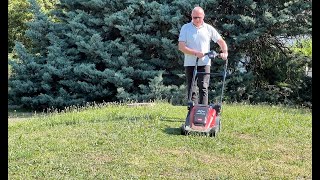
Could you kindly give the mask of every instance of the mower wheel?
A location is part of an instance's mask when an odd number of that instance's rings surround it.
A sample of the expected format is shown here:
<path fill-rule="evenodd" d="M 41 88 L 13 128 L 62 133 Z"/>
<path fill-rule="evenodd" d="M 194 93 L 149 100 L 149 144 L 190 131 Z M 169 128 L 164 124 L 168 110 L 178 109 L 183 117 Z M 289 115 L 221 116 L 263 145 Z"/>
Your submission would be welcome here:
<path fill-rule="evenodd" d="M 221 122 L 220 117 L 217 117 L 216 119 L 217 123 L 216 128 L 215 128 L 217 132 L 220 132 L 221 130 Z"/>
<path fill-rule="evenodd" d="M 214 124 L 216 124 L 214 128 L 211 129 L 210 133 L 210 137 L 217 137 L 217 136 L 221 129 L 221 124 L 220 117 L 217 117 L 216 119 L 216 123 Z"/>
<path fill-rule="evenodd" d="M 210 133 L 210 137 L 216 137 L 217 135 L 217 133 L 216 128 L 214 128 L 208 133 Z"/>
<path fill-rule="evenodd" d="M 186 131 L 184 127 L 185 125 L 183 123 L 180 129 L 181 131 L 181 135 L 186 135 L 187 134 Z"/>

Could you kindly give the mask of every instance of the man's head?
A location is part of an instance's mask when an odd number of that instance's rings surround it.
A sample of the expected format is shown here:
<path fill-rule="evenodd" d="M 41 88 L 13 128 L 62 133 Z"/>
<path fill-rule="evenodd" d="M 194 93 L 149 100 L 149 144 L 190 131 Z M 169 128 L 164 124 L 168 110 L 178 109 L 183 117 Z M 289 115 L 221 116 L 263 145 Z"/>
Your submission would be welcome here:
<path fill-rule="evenodd" d="M 195 7 L 192 11 L 191 15 L 193 24 L 197 27 L 201 26 L 203 22 L 205 14 L 204 15 L 204 11 L 201 7 L 197 6 L 198 7 Z"/>

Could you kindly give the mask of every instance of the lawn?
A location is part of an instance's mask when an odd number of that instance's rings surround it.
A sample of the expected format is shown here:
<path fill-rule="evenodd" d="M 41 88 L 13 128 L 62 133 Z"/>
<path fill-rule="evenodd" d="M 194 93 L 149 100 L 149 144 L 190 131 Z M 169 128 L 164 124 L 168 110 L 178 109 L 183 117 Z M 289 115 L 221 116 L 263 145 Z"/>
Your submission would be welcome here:
<path fill-rule="evenodd" d="M 312 119 L 311 110 L 292 108 L 281 106 L 237 104 L 224 104 L 222 114 L 222 130 L 217 137 L 211 137 L 195 135 L 188 136 L 180 135 L 180 126 L 184 121 L 187 111 L 186 106 L 174 106 L 168 103 L 158 102 L 151 106 L 129 106 L 125 104 L 107 104 L 95 105 L 79 108 L 67 108 L 63 111 L 55 111 L 48 113 L 28 114 L 21 119 L 21 113 L 9 112 L 8 137 L 8 179 L 169 179 L 308 179 L 312 179 Z"/>

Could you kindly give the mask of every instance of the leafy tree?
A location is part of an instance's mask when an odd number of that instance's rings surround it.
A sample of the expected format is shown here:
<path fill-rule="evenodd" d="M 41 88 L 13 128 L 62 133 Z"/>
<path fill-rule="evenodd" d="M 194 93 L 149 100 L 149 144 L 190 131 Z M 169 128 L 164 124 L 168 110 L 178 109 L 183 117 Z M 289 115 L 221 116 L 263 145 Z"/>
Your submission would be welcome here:
<path fill-rule="evenodd" d="M 291 48 L 294 53 L 303 55 L 304 56 L 311 58 L 312 56 L 312 39 L 310 38 L 300 38 L 298 39 L 297 39 L 294 43 Z"/>
<path fill-rule="evenodd" d="M 310 38 L 301 38 L 296 41 L 295 42 L 291 48 L 294 53 L 296 57 L 296 64 L 300 64 L 300 71 L 299 76 L 294 79 L 298 79 L 301 81 L 295 81 L 294 88 L 295 88 L 289 98 L 295 101 L 295 104 L 301 104 L 308 107 L 312 107 L 312 77 L 304 75 L 307 73 L 304 70 L 305 66 L 308 69 L 312 67 L 312 39 Z"/>
<path fill-rule="evenodd" d="M 19 41 L 26 45 L 26 46 L 31 42 L 25 36 L 25 31 L 26 31 L 28 27 L 27 27 L 26 23 L 32 20 L 33 15 L 28 10 L 30 5 L 28 1 L 26 0 L 9 0 L 8 3 L 8 53 L 11 53 L 13 49 L 14 45 L 14 41 Z M 37 1 L 43 12 L 47 13 L 50 9 L 51 10 L 58 1 L 59 0 L 37 0 Z"/>
<path fill-rule="evenodd" d="M 28 44 L 28 42 L 24 36 L 24 31 L 28 28 L 26 27 L 25 22 L 29 21 L 32 17 L 31 13 L 28 13 L 28 7 L 29 5 L 27 1 L 11 0 L 9 0 L 8 9 L 8 53 L 12 51 L 14 45 L 14 41 L 17 40 L 23 42 L 24 44 Z"/>

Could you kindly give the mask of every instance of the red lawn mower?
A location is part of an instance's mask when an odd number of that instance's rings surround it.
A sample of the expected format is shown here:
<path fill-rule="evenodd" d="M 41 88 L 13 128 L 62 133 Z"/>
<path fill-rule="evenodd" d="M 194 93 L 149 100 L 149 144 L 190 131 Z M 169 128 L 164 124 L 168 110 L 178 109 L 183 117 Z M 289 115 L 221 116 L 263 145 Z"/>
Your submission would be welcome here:
<path fill-rule="evenodd" d="M 219 102 L 215 104 L 211 104 L 207 105 L 203 104 L 196 104 L 191 100 L 192 88 L 190 88 L 188 102 L 188 113 L 186 119 L 185 124 L 182 124 L 181 129 L 181 135 L 188 135 L 192 133 L 204 134 L 211 137 L 216 137 L 219 131 L 221 131 L 221 118 L 220 118 L 222 107 L 222 100 L 224 88 L 227 69 L 228 60 L 225 61 L 223 74 L 221 73 L 212 73 L 198 72 L 197 69 L 199 57 L 198 59 L 197 57 L 193 75 L 191 87 L 194 87 L 195 85 L 197 74 L 211 74 L 217 76 L 221 76 L 223 77 L 221 94 Z M 216 58 L 219 54 L 214 51 L 211 51 L 205 54 L 212 60 Z"/>

